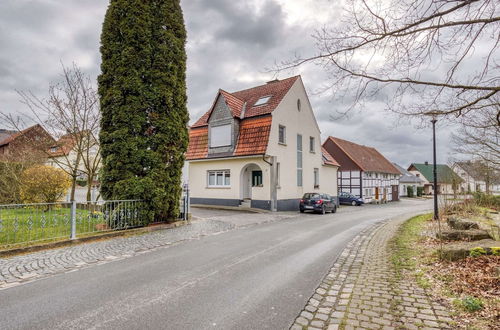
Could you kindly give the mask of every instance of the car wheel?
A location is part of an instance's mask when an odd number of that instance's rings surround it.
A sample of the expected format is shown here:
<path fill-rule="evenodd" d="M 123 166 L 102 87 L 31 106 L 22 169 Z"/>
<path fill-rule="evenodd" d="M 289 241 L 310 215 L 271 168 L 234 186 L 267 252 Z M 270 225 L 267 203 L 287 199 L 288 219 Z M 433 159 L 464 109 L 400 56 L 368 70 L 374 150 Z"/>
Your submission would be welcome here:
<path fill-rule="evenodd" d="M 336 213 L 337 211 L 337 206 L 335 205 L 332 210 L 332 213 Z"/>
<path fill-rule="evenodd" d="M 323 206 L 321 210 L 321 214 L 323 215 L 326 214 L 326 209 L 324 205 Z"/>
<path fill-rule="evenodd" d="M 356 201 L 352 201 L 351 205 L 354 206 L 356 206 L 357 205 Z"/>
<path fill-rule="evenodd" d="M 304 213 L 306 211 L 304 209 L 300 209 L 300 213 Z"/>

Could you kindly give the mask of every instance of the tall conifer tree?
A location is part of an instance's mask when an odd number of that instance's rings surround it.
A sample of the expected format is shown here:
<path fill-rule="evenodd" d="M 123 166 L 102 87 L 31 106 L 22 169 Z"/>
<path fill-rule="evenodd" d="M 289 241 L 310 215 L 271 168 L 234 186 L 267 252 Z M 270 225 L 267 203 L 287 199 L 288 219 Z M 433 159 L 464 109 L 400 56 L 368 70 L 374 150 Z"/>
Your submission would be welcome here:
<path fill-rule="evenodd" d="M 149 213 L 146 217 L 150 220 L 167 220 L 178 216 L 181 190 L 181 173 L 188 141 L 187 123 L 188 119 L 185 75 L 186 67 L 186 55 L 185 50 L 186 32 L 179 0 L 111 0 L 105 17 L 101 38 L 102 73 L 98 78 L 102 117 L 100 138 L 103 162 L 101 177 L 101 193 L 105 199 L 141 199 L 146 201 Z"/>

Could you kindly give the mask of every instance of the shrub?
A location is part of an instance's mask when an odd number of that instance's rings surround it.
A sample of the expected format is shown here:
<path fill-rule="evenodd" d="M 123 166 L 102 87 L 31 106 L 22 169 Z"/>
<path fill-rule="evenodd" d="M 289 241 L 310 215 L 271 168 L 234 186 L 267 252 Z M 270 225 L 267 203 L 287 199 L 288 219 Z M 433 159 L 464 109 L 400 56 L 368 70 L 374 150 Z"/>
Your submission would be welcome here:
<path fill-rule="evenodd" d="M 83 179 L 77 179 L 76 182 L 77 185 L 83 187 L 87 186 L 87 180 Z"/>
<path fill-rule="evenodd" d="M 473 195 L 473 199 L 475 203 L 479 206 L 490 208 L 498 210 L 500 209 L 500 197 L 499 195 L 495 195 L 487 194 L 480 192 L 475 192 Z"/>
<path fill-rule="evenodd" d="M 67 174 L 63 170 L 45 165 L 38 165 L 27 169 L 22 173 L 21 180 L 21 198 L 24 203 L 51 203 L 59 201 L 64 196 L 71 185 L 71 181 Z"/>
<path fill-rule="evenodd" d="M 469 296 L 465 296 L 461 301 L 461 303 L 465 310 L 469 311 L 470 312 L 474 312 L 482 309 L 483 307 L 483 303 L 481 299 Z"/>
<path fill-rule="evenodd" d="M 496 256 L 500 256 L 500 247 L 491 247 L 491 249 L 492 255 Z"/>
<path fill-rule="evenodd" d="M 412 186 L 408 186 L 407 189 L 407 197 L 414 197 L 414 191 Z"/>
<path fill-rule="evenodd" d="M 487 254 L 486 250 L 481 247 L 477 247 L 470 250 L 469 255 L 472 257 L 479 257 Z"/>
<path fill-rule="evenodd" d="M 417 196 L 420 197 L 423 195 L 423 187 L 417 187 Z"/>

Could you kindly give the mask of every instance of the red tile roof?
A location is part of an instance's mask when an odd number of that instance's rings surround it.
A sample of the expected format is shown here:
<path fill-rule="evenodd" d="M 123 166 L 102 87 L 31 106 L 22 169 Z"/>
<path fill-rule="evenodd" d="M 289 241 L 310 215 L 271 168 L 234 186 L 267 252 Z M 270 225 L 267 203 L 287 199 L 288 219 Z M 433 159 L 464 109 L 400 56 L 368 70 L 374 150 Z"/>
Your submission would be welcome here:
<path fill-rule="evenodd" d="M 223 157 L 228 157 L 258 155 L 265 154 L 268 144 L 272 121 L 272 116 L 268 115 L 266 116 L 255 117 L 242 120 L 240 124 L 240 130 L 235 150 L 231 156 L 226 155 Z M 208 127 L 191 128 L 190 133 L 189 146 L 186 155 L 186 160 L 191 160 L 204 159 L 208 157 Z"/>
<path fill-rule="evenodd" d="M 272 116 L 260 117 L 250 118 L 242 121 L 240 125 L 240 132 L 234 155 L 238 156 L 260 154 L 265 154 L 268 144 L 272 121 Z"/>
<path fill-rule="evenodd" d="M 229 107 L 234 117 L 241 118 L 248 118 L 272 113 L 280 103 L 283 98 L 295 82 L 301 76 L 295 76 L 286 79 L 271 81 L 263 85 L 231 93 L 221 90 L 220 89 L 211 108 L 197 121 L 191 127 L 199 127 L 208 125 L 208 121 L 217 99 L 220 94 L 225 98 L 226 103 Z M 268 96 L 272 97 L 265 104 L 257 106 L 254 105 L 259 99 Z"/>
<path fill-rule="evenodd" d="M 208 127 L 201 127 L 199 128 L 191 128 L 189 132 L 189 145 L 188 150 L 186 154 L 186 159 L 189 160 L 206 158 L 208 151 Z"/>
<path fill-rule="evenodd" d="M 395 174 L 401 174 L 397 168 L 374 148 L 361 145 L 345 140 L 329 136 L 331 137 L 327 138 L 334 143 L 354 162 L 364 171 Z"/>
<path fill-rule="evenodd" d="M 336 166 L 340 167 L 340 165 L 328 152 L 325 148 L 321 147 L 323 162 L 325 165 L 329 165 Z"/>
<path fill-rule="evenodd" d="M 0 142 L 0 146 L 5 145 L 10 143 L 19 137 L 22 136 L 28 132 L 32 130 L 39 129 L 44 129 L 38 124 L 35 125 L 30 127 L 29 127 L 23 130 L 14 132 L 6 137 L 1 141 Z"/>

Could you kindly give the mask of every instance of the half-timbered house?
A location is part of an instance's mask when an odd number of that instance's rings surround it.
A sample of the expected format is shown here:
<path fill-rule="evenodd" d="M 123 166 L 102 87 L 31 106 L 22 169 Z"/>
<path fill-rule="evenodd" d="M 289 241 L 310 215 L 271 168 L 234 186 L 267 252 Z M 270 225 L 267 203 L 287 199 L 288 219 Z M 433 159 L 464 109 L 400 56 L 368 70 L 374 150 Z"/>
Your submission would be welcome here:
<path fill-rule="evenodd" d="M 329 137 L 323 144 L 324 149 L 339 163 L 340 167 L 337 178 L 339 193 L 343 192 L 347 192 L 362 198 L 367 202 L 381 202 L 394 201 L 399 199 L 399 179 L 401 174 L 395 166 L 374 148 L 361 145 L 341 139 L 333 137 Z"/>

